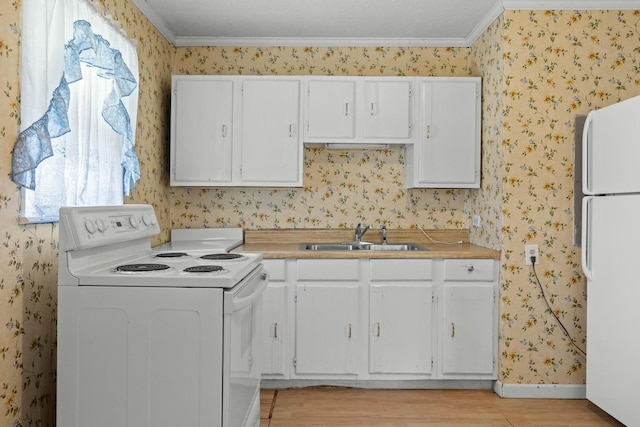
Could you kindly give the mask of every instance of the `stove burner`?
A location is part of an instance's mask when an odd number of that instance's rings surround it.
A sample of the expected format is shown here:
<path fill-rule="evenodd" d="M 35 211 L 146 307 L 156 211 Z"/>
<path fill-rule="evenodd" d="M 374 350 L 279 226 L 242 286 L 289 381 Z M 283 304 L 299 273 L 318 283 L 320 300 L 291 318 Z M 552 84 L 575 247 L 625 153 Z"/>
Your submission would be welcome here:
<path fill-rule="evenodd" d="M 115 268 L 116 272 L 132 273 L 161 271 L 166 270 L 170 268 L 168 265 L 162 264 L 144 263 L 139 264 L 131 264 L 121 265 Z"/>
<path fill-rule="evenodd" d="M 214 265 L 203 265 L 201 266 L 197 266 L 189 267 L 184 269 L 183 272 L 192 273 L 220 273 L 225 272 L 224 268 L 220 266 Z"/>
<path fill-rule="evenodd" d="M 211 253 L 213 254 L 209 254 L 201 256 L 200 259 L 205 260 L 225 260 L 227 261 L 232 260 L 236 260 L 240 259 L 245 258 L 244 255 L 235 253 Z"/>
<path fill-rule="evenodd" d="M 155 255 L 155 258 L 165 258 L 169 259 L 184 258 L 188 258 L 189 256 L 187 253 L 183 252 L 167 252 L 165 253 L 160 253 Z"/>

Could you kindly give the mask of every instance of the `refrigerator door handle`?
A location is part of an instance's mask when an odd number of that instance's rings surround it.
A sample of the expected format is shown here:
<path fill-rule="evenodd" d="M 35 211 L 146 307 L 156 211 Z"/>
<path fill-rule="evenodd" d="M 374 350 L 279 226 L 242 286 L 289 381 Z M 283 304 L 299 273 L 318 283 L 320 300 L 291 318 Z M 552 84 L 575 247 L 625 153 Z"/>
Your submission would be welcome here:
<path fill-rule="evenodd" d="M 593 280 L 593 272 L 591 271 L 591 267 L 589 263 L 590 259 L 590 247 L 591 243 L 589 239 L 590 235 L 590 208 L 593 197 L 589 196 L 583 198 L 582 203 L 582 214 L 581 247 L 581 257 L 582 269 L 585 275 L 588 280 Z"/>
<path fill-rule="evenodd" d="M 587 116 L 584 123 L 582 135 L 582 187 L 583 193 L 589 195 L 593 194 L 590 188 L 590 181 L 589 175 L 592 174 L 590 161 L 591 157 L 589 154 L 590 148 L 589 130 L 593 121 L 594 115 L 594 111 L 590 111 Z"/>

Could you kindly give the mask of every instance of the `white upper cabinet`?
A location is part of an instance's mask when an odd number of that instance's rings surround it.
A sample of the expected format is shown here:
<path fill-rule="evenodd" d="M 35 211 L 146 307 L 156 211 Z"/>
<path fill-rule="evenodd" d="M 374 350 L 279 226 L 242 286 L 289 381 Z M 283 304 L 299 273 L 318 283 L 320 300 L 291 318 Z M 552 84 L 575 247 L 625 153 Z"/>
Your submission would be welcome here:
<path fill-rule="evenodd" d="M 304 141 L 310 143 L 365 143 L 408 144 L 413 142 L 412 123 L 414 79 L 401 77 L 396 78 L 388 77 L 375 78 L 355 77 L 312 77 L 306 79 L 306 89 Z"/>
<path fill-rule="evenodd" d="M 326 139 L 345 139 L 350 140 L 356 137 L 355 101 L 356 93 L 356 80 L 352 79 L 347 80 L 337 79 L 314 79 L 308 81 L 307 86 L 306 111 L 307 126 L 304 138 L 308 140 L 317 138 Z"/>
<path fill-rule="evenodd" d="M 480 188 L 481 96 L 481 79 L 476 77 L 462 78 L 418 78 L 419 104 L 418 139 L 413 145 L 407 147 L 406 158 L 406 184 L 408 188 Z"/>
<path fill-rule="evenodd" d="M 302 170 L 303 152 L 300 125 L 302 121 L 301 95 L 302 77 L 186 76 L 173 76 L 171 142 L 171 186 L 247 186 L 302 187 Z"/>
<path fill-rule="evenodd" d="M 232 183 L 233 104 L 235 80 L 231 78 L 212 78 L 208 76 L 174 76 L 173 81 L 171 130 L 170 145 L 171 166 L 170 181 L 171 185 L 204 186 L 216 183 Z"/>
<path fill-rule="evenodd" d="M 396 144 L 406 146 L 405 174 L 407 188 L 480 188 L 481 79 L 476 77 L 408 77 L 260 76 L 173 76 L 170 158 L 170 184 L 174 186 L 232 186 L 303 187 L 303 144 L 348 144 L 355 147 L 371 144 Z"/>
<path fill-rule="evenodd" d="M 244 79 L 242 83 L 241 136 L 241 180 L 246 185 L 275 186 L 302 186 L 302 169 L 303 151 L 300 131 L 301 115 L 301 79 L 296 77 L 288 78 L 258 77 Z"/>
<path fill-rule="evenodd" d="M 413 81 L 405 79 L 400 80 L 392 79 L 366 79 L 364 83 L 364 135 L 365 139 L 398 140 L 407 143 L 411 138 L 412 118 L 411 113 L 412 93 Z"/>

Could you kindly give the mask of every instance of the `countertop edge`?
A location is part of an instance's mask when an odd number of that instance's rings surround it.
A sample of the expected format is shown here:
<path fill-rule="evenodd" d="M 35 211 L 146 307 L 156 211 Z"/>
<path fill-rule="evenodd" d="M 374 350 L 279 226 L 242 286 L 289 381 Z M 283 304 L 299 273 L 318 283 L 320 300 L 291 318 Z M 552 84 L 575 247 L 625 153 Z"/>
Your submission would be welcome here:
<path fill-rule="evenodd" d="M 431 258 L 454 259 L 500 259 L 500 251 L 490 249 L 468 243 L 468 230 L 429 230 L 428 234 L 440 244 L 429 241 L 420 230 L 387 230 L 388 243 L 416 243 L 428 249 L 423 251 L 309 251 L 300 249 L 300 244 L 314 242 L 337 242 L 350 240 L 353 231 L 347 230 L 330 230 L 314 229 L 312 230 L 245 230 L 244 244 L 234 249 L 234 252 L 253 252 L 262 253 L 264 259 L 427 259 Z M 380 230 L 372 230 L 365 236 L 364 240 L 377 242 L 380 238 Z"/>

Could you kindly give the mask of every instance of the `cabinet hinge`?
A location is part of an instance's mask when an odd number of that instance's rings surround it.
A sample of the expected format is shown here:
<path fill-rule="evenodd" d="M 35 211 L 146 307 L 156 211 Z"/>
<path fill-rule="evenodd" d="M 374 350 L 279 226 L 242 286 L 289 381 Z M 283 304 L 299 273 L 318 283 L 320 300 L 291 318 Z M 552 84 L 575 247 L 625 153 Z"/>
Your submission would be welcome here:
<path fill-rule="evenodd" d="M 294 294 L 294 303 L 297 303 L 297 294 Z"/>
<path fill-rule="evenodd" d="M 293 359 L 293 367 L 296 368 L 297 366 L 297 359 L 295 356 Z"/>

